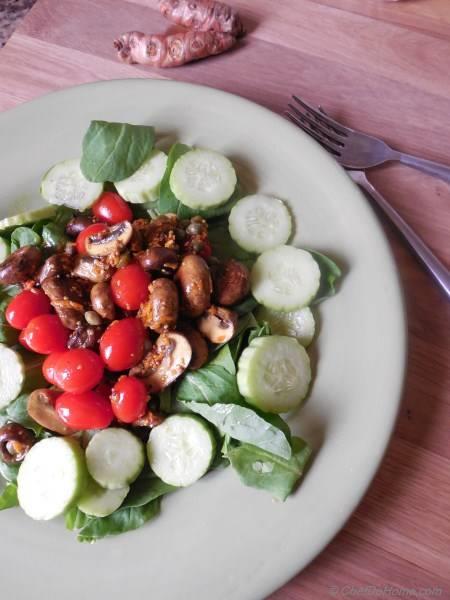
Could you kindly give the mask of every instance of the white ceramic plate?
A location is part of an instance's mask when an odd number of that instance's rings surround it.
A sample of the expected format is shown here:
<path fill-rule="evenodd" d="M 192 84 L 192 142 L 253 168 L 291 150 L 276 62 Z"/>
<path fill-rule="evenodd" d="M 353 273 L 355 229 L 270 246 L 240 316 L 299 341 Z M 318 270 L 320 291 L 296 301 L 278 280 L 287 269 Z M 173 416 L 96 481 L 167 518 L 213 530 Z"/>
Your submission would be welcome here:
<path fill-rule="evenodd" d="M 345 273 L 339 294 L 319 307 L 321 330 L 313 351 L 319 357 L 312 394 L 300 413 L 291 419 L 290 426 L 313 445 L 316 457 L 299 490 L 284 503 L 272 501 L 268 494 L 243 486 L 231 469 L 211 474 L 192 487 L 165 499 L 161 516 L 138 531 L 89 545 L 77 543 L 73 534 L 65 530 L 62 521 L 35 523 L 17 509 L 0 512 L 1 596 L 21 600 L 28 597 L 45 598 L 116 600 L 148 597 L 167 600 L 260 600 L 288 580 L 314 558 L 341 528 L 365 492 L 381 460 L 395 420 L 402 387 L 405 353 L 405 328 L 401 295 L 394 262 L 383 234 L 368 203 L 338 165 L 320 147 L 286 120 L 244 99 L 212 89 L 175 82 L 128 80 L 90 84 L 52 94 L 0 115 L 0 189 L 1 217 L 39 204 L 39 177 L 55 162 L 79 155 L 82 136 L 92 118 L 155 125 L 159 134 L 222 151 L 236 161 L 241 175 L 251 190 L 271 193 L 287 200 L 296 215 L 296 244 L 327 252 L 339 262 Z"/>

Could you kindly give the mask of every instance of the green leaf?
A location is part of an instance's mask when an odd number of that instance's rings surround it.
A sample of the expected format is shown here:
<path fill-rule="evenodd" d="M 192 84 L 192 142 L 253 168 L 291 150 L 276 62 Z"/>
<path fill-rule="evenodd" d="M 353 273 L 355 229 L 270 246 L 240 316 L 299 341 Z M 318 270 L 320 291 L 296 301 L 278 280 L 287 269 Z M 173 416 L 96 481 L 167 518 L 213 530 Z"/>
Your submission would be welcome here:
<path fill-rule="evenodd" d="M 171 386 L 168 386 L 159 394 L 159 398 L 160 410 L 165 413 L 169 413 L 171 412 L 172 404 L 172 390 Z"/>
<path fill-rule="evenodd" d="M 8 464 L 0 460 L 0 474 L 7 482 L 16 483 L 20 464 Z"/>
<path fill-rule="evenodd" d="M 236 376 L 223 367 L 218 365 L 207 365 L 195 371 L 187 372 L 177 388 L 176 395 L 176 400 L 180 402 L 185 402 L 191 409 L 190 402 L 211 404 L 220 403 L 240 403 L 242 399 L 237 387 Z"/>
<path fill-rule="evenodd" d="M 235 311 L 239 316 L 243 316 L 254 311 L 259 305 L 258 301 L 252 296 L 250 296 L 244 300 L 240 303 L 236 305 L 232 306 L 233 311 Z"/>
<path fill-rule="evenodd" d="M 307 444 L 299 438 L 293 438 L 293 452 L 291 458 L 287 460 L 249 444 L 242 444 L 233 448 L 228 447 L 227 454 L 233 467 L 237 472 L 241 480 L 245 485 L 268 491 L 276 498 L 283 500 L 291 493 L 302 474 L 311 454 L 311 450 Z"/>
<path fill-rule="evenodd" d="M 336 291 L 336 282 L 342 275 L 341 270 L 335 262 L 325 255 L 315 251 L 308 250 L 318 264 L 321 274 L 320 287 L 315 297 L 312 302 L 313 305 L 321 302 L 328 297 L 335 295 Z"/>
<path fill-rule="evenodd" d="M 192 214 L 192 210 L 180 203 L 171 190 L 169 182 L 172 170 L 175 163 L 180 157 L 191 149 L 191 147 L 180 143 L 175 143 L 170 149 L 165 172 L 160 185 L 159 210 L 160 214 L 175 213 L 181 219 L 189 218 Z"/>
<path fill-rule="evenodd" d="M 216 427 L 222 435 L 228 435 L 234 439 L 251 444 L 286 459 L 291 457 L 291 448 L 284 432 L 270 423 L 250 408 L 242 405 L 223 403 L 216 403 L 211 406 L 202 402 L 183 402 L 192 411 L 202 416 Z"/>
<path fill-rule="evenodd" d="M 0 343 L 3 343 L 9 346 L 15 345 L 18 341 L 19 334 L 20 332 L 6 323 L 0 321 Z"/>
<path fill-rule="evenodd" d="M 15 483 L 10 483 L 6 485 L 3 491 L 0 495 L 0 511 L 3 510 L 14 507 L 19 505 L 17 494 L 17 487 Z"/>
<path fill-rule="evenodd" d="M 249 329 L 259 326 L 255 318 L 251 312 L 247 314 L 239 319 L 237 328 L 236 333 L 232 340 L 228 344 L 233 360 L 237 364 L 242 350 L 245 345 L 247 345 L 247 341 Z"/>
<path fill-rule="evenodd" d="M 89 516 L 80 510 L 79 510 L 77 506 L 73 506 L 72 508 L 67 511 L 64 515 L 66 528 L 70 530 L 77 530 L 82 528 L 88 524 L 92 517 Z"/>
<path fill-rule="evenodd" d="M 56 209 L 55 215 L 53 221 L 64 228 L 65 228 L 69 221 L 74 217 L 75 211 L 65 206 L 60 205 Z"/>
<path fill-rule="evenodd" d="M 244 263 L 250 270 L 257 256 L 249 253 L 238 246 L 232 239 L 229 233 L 228 226 L 228 219 L 222 219 L 209 224 L 208 233 L 208 238 L 211 244 L 213 251 L 213 255 L 218 257 L 222 261 L 232 258 Z"/>
<path fill-rule="evenodd" d="M 69 240 L 65 234 L 65 228 L 63 225 L 56 223 L 51 223 L 51 222 L 43 226 L 42 233 L 42 238 L 45 246 L 50 247 L 56 249 L 61 249 L 65 244 Z"/>
<path fill-rule="evenodd" d="M 134 507 L 141 507 L 158 498 L 166 494 L 170 493 L 180 488 L 167 484 L 152 474 L 145 474 L 144 476 L 140 476 L 132 485 L 130 490 L 120 509 Z"/>
<path fill-rule="evenodd" d="M 271 336 L 271 330 L 270 325 L 266 322 L 264 321 L 261 325 L 251 330 L 248 338 L 248 342 L 249 344 L 255 339 L 259 337 Z"/>
<path fill-rule="evenodd" d="M 218 366 L 223 368 L 234 376 L 236 373 L 236 366 L 232 355 L 230 349 L 229 344 L 225 344 L 217 353 L 212 360 L 209 361 L 208 366 Z"/>
<path fill-rule="evenodd" d="M 90 125 L 83 139 L 81 165 L 81 169 L 86 179 L 93 182 L 120 181 L 132 175 L 143 163 L 149 155 L 154 145 L 155 136 L 154 127 L 94 120 Z"/>
<path fill-rule="evenodd" d="M 5 410 L 7 416 L 9 420 L 33 431 L 37 437 L 40 437 L 44 431 L 43 427 L 34 421 L 28 414 L 27 408 L 28 394 L 22 394 L 15 400 L 8 405 Z"/>
<path fill-rule="evenodd" d="M 160 511 L 161 498 L 158 498 L 142 506 L 136 507 L 121 508 L 110 515 L 106 517 L 97 518 L 95 517 L 88 520 L 87 524 L 82 527 L 77 536 L 78 541 L 83 542 L 93 542 L 99 539 L 109 536 L 116 535 L 140 528 L 147 522 L 157 516 Z"/>
<path fill-rule="evenodd" d="M 42 240 L 38 233 L 37 233 L 30 228 L 22 226 L 15 228 L 11 235 L 11 252 L 13 252 L 20 248 L 24 246 L 31 245 L 37 246 L 41 244 Z"/>

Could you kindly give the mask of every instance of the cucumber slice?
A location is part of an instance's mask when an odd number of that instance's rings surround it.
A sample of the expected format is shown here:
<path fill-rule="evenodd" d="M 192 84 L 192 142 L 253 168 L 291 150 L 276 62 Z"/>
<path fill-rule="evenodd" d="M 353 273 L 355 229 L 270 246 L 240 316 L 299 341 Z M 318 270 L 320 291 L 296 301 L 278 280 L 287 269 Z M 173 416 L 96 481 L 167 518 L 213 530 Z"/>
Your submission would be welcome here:
<path fill-rule="evenodd" d="M 202 477 L 207 471 L 215 455 L 216 444 L 215 439 L 210 429 L 204 420 L 195 416 L 185 414 L 170 416 L 160 425 L 151 430 L 147 446 L 147 454 L 150 465 L 155 474 L 167 484 L 183 487 L 190 485 Z"/>
<path fill-rule="evenodd" d="M 313 314 L 309 307 L 304 308 L 296 311 L 286 312 L 275 311 L 262 306 L 256 311 L 256 317 L 260 322 L 264 321 L 268 322 L 272 333 L 279 335 L 295 337 L 306 348 L 311 342 L 315 333 L 315 322 Z"/>
<path fill-rule="evenodd" d="M 9 256 L 10 252 L 10 244 L 4 239 L 0 237 L 0 262 L 2 262 Z"/>
<path fill-rule="evenodd" d="M 123 180 L 114 183 L 117 192 L 128 202 L 133 203 L 140 204 L 156 200 L 158 196 L 160 183 L 163 177 L 166 167 L 167 159 L 167 155 L 161 151 L 156 149 L 151 152 L 149 157 L 134 174 Z"/>
<path fill-rule="evenodd" d="M 258 257 L 252 269 L 250 278 L 251 284 L 251 290 L 256 300 L 261 304 L 274 310 L 291 311 L 299 309 L 308 305 L 316 294 L 320 284 L 320 270 L 317 264 L 309 252 L 290 246 L 281 246 L 266 251 Z"/>
<path fill-rule="evenodd" d="M 22 389 L 25 378 L 25 365 L 22 356 L 17 352 L 9 348 L 3 344 L 0 344 L 0 409 L 4 408 L 18 396 Z"/>
<path fill-rule="evenodd" d="M 203 149 L 194 149 L 185 153 L 176 161 L 171 173 L 169 182 L 171 190 L 181 203 L 193 209 L 207 209 L 224 204 L 232 195 L 237 183 L 237 177 L 233 166 L 229 159 L 219 153 Z"/>
<path fill-rule="evenodd" d="M 0 220 L 0 231 L 17 227 L 23 225 L 34 223 L 41 220 L 53 217 L 56 211 L 55 206 L 45 206 L 38 209 L 17 214 Z"/>
<path fill-rule="evenodd" d="M 36 520 L 49 520 L 65 512 L 77 499 L 86 482 L 86 470 L 83 452 L 77 442 L 73 438 L 51 437 L 40 441 L 33 446 L 27 454 L 19 470 L 18 477 L 18 499 L 20 505 L 27 515 Z"/>
<path fill-rule="evenodd" d="M 309 358 L 304 348 L 297 340 L 291 337 L 274 335 L 254 339 L 243 352 L 238 362 L 237 382 L 239 390 L 249 403 L 264 411 L 272 413 L 282 413 L 296 408 L 306 396 L 311 379 L 311 371 Z"/>
<path fill-rule="evenodd" d="M 264 251 L 286 243 L 292 232 L 292 220 L 289 210 L 283 201 L 274 197 L 260 194 L 255 194 L 240 199 L 232 209 L 229 216 L 229 231 L 232 238 L 239 246 L 249 252 L 260 253 Z"/>
<path fill-rule="evenodd" d="M 82 173 L 79 159 L 69 159 L 56 164 L 44 175 L 41 181 L 41 187 L 40 191 L 43 198 L 51 204 L 62 205 L 78 210 L 84 210 L 92 205 L 102 192 L 104 185 L 103 183 L 94 183 L 87 180 Z"/>
<path fill-rule="evenodd" d="M 100 486 L 94 481 L 90 480 L 85 490 L 78 501 L 78 508 L 87 515 L 98 517 L 104 517 L 111 514 L 120 507 L 128 493 L 130 488 L 126 486 L 122 488 L 110 490 L 104 488 Z"/>
<path fill-rule="evenodd" d="M 94 480 L 102 487 L 113 490 L 125 487 L 136 479 L 144 466 L 145 456 L 143 443 L 135 436 L 126 430 L 118 428 L 109 428 L 98 432 L 91 439 L 86 449 L 86 458 L 88 471 Z"/>

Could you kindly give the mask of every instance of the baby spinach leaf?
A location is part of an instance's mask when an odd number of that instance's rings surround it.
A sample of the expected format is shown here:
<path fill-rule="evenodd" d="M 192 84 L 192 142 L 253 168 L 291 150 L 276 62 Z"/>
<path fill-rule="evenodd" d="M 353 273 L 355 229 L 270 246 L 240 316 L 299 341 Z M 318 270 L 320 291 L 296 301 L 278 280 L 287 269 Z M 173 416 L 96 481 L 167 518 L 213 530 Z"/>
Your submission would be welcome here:
<path fill-rule="evenodd" d="M 68 240 L 67 236 L 65 234 L 65 227 L 59 223 L 51 222 L 43 226 L 41 235 L 45 246 L 57 249 L 61 249 Z"/>
<path fill-rule="evenodd" d="M 170 187 L 170 177 L 174 164 L 180 157 L 191 149 L 191 147 L 181 143 L 175 143 L 170 149 L 165 172 L 160 185 L 160 192 L 159 205 L 158 207 L 160 214 L 175 213 L 181 219 L 190 218 L 193 213 L 190 208 L 181 204 L 173 193 Z"/>
<path fill-rule="evenodd" d="M 238 246 L 232 239 L 229 233 L 228 226 L 228 219 L 221 219 L 209 224 L 208 233 L 208 237 L 212 247 L 214 256 L 216 256 L 221 260 L 225 260 L 233 258 L 243 263 L 250 269 L 256 258 L 256 256 L 247 252 Z"/>
<path fill-rule="evenodd" d="M 18 342 L 19 332 L 17 329 L 13 328 L 5 322 L 0 321 L 0 343 L 3 343 L 9 346 L 13 346 Z"/>
<path fill-rule="evenodd" d="M 170 493 L 180 488 L 167 484 L 157 477 L 153 475 L 146 475 L 137 479 L 132 485 L 130 490 L 120 509 L 132 507 L 141 507 L 158 498 L 166 494 Z"/>
<path fill-rule="evenodd" d="M 55 215 L 52 221 L 65 228 L 67 224 L 73 217 L 75 213 L 73 209 L 61 205 L 56 208 Z"/>
<path fill-rule="evenodd" d="M 15 464 L 8 464 L 0 460 L 0 475 L 8 482 L 12 483 L 16 483 L 19 467 L 21 465 Z"/>
<path fill-rule="evenodd" d="M 254 312 L 252 311 L 260 305 L 253 296 L 250 296 L 244 300 L 240 303 L 236 305 L 232 306 L 233 311 L 235 311 L 239 316 L 243 316 L 249 313 Z"/>
<path fill-rule="evenodd" d="M 87 525 L 91 518 L 75 506 L 70 509 L 64 514 L 66 528 L 70 530 L 77 530 Z"/>
<path fill-rule="evenodd" d="M 132 175 L 143 163 L 147 158 L 153 147 L 155 138 L 154 128 L 150 126 L 145 126 L 93 120 L 90 125 L 84 137 L 82 146 L 83 150 L 80 166 L 85 178 L 93 182 L 120 181 Z"/>
<path fill-rule="evenodd" d="M 236 368 L 235 363 L 228 344 L 225 344 L 217 353 L 212 360 L 209 361 L 208 366 L 214 365 L 222 367 L 230 373 L 234 375 L 236 374 Z"/>
<path fill-rule="evenodd" d="M 21 226 L 14 229 L 11 235 L 11 252 L 13 252 L 20 248 L 24 246 L 30 245 L 34 245 L 36 246 L 40 245 L 42 241 L 40 235 L 28 227 Z"/>
<path fill-rule="evenodd" d="M 176 398 L 177 402 L 185 402 L 189 409 L 191 401 L 198 403 L 205 403 L 211 405 L 217 403 L 240 403 L 242 399 L 237 387 L 236 376 L 222 366 L 212 364 L 191 372 L 187 372 L 177 389 Z"/>
<path fill-rule="evenodd" d="M 336 291 L 336 283 L 342 274 L 341 270 L 335 262 L 325 255 L 315 251 L 308 250 L 318 265 L 321 273 L 320 286 L 316 295 L 312 302 L 313 305 L 321 302 L 328 297 L 335 295 Z"/>
<path fill-rule="evenodd" d="M 184 402 L 192 411 L 202 416 L 216 427 L 222 435 L 228 435 L 234 439 L 251 444 L 286 459 L 291 458 L 291 447 L 284 432 L 279 429 L 260 416 L 251 408 L 241 405 L 225 403 L 217 403 L 209 405 L 203 402 Z"/>
<path fill-rule="evenodd" d="M 168 386 L 159 394 L 159 398 L 160 410 L 165 413 L 169 413 L 171 412 L 172 404 L 172 390 L 171 386 Z"/>
<path fill-rule="evenodd" d="M 116 535 L 140 528 L 147 522 L 158 515 L 160 511 L 161 498 L 158 498 L 142 506 L 136 507 L 120 508 L 110 515 L 106 517 L 94 517 L 89 519 L 86 525 L 84 525 L 78 533 L 77 539 L 81 542 L 93 542 L 99 539 L 109 536 Z"/>
<path fill-rule="evenodd" d="M 43 427 L 34 421 L 29 415 L 27 409 L 28 394 L 22 394 L 15 400 L 8 405 L 5 410 L 8 420 L 21 425 L 24 427 L 33 431 L 38 438 L 44 433 Z"/>
<path fill-rule="evenodd" d="M 269 492 L 276 498 L 283 500 L 290 494 L 301 476 L 311 454 L 311 450 L 307 444 L 299 438 L 293 438 L 293 453 L 288 461 L 267 451 L 249 444 L 243 444 L 227 449 L 227 455 L 233 467 L 237 472 L 241 480 L 245 485 L 265 490 Z"/>
<path fill-rule="evenodd" d="M 253 328 L 250 332 L 248 339 L 248 343 L 250 344 L 253 340 L 259 337 L 271 336 L 271 329 L 268 323 L 264 321 L 262 324 L 255 328 Z"/>
<path fill-rule="evenodd" d="M 12 483 L 8 483 L 0 495 L 0 511 L 3 510 L 14 507 L 19 505 L 17 494 L 17 488 L 16 484 Z"/>

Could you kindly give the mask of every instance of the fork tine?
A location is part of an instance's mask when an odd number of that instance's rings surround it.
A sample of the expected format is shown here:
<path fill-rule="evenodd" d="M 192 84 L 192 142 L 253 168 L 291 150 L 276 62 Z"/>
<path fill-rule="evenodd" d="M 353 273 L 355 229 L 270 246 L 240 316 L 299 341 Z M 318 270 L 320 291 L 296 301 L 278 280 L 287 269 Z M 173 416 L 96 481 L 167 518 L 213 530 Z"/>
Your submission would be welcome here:
<path fill-rule="evenodd" d="M 293 115 L 288 111 L 284 111 L 284 113 L 293 123 L 299 127 L 318 142 L 322 145 L 323 148 L 335 156 L 340 158 L 340 152 L 328 145 L 326 140 L 321 137 L 313 130 L 304 124 L 297 116 Z"/>
<path fill-rule="evenodd" d="M 324 124 L 334 130 L 338 134 L 347 137 L 348 135 L 348 130 L 343 126 L 325 113 L 318 111 L 302 100 L 296 95 L 292 95 L 293 100 L 301 106 L 320 122 Z"/>
<path fill-rule="evenodd" d="M 332 133 L 330 129 L 319 124 L 317 120 L 313 120 L 307 115 L 302 112 L 292 105 L 293 104 L 288 103 L 288 107 L 299 117 L 301 121 L 306 121 L 317 134 L 323 136 L 328 144 L 338 150 L 343 147 L 344 147 L 344 143 L 332 137 Z"/>

